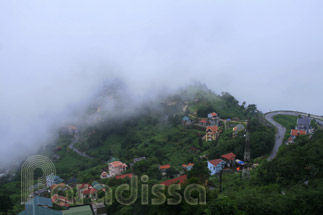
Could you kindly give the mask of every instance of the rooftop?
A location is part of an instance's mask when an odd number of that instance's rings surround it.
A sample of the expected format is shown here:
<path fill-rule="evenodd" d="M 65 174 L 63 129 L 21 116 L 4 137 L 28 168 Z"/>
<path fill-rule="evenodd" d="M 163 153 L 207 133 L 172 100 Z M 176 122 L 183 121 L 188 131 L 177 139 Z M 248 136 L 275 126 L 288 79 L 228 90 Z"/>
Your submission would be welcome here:
<path fill-rule="evenodd" d="M 62 211 L 64 215 L 66 214 L 79 215 L 91 215 L 93 214 L 91 209 L 89 205 L 84 206 L 72 207 L 67 210 Z"/>
<path fill-rule="evenodd" d="M 215 166 L 216 166 L 224 160 L 220 159 L 214 159 L 216 160 L 207 161 L 210 163 Z"/>
<path fill-rule="evenodd" d="M 211 130 L 212 133 L 216 133 L 218 131 L 218 127 L 215 125 L 213 126 L 207 126 L 206 131 Z"/>
<path fill-rule="evenodd" d="M 193 163 L 189 163 L 187 164 L 183 164 L 182 167 L 186 168 L 187 167 L 194 166 L 194 164 Z"/>
<path fill-rule="evenodd" d="M 311 123 L 311 118 L 305 117 L 303 118 L 301 118 L 297 119 L 297 124 L 300 125 L 308 125 L 308 127 Z"/>
<path fill-rule="evenodd" d="M 33 214 L 42 215 L 62 215 L 62 212 L 60 211 L 55 210 L 44 207 L 38 206 L 32 206 L 34 207 L 28 206 L 30 207 L 26 207 L 26 209 L 18 214 L 19 215 L 35 215 Z"/>
<path fill-rule="evenodd" d="M 127 165 L 126 164 L 119 161 L 115 161 L 108 164 L 114 167 L 119 167 L 120 166 L 127 167 Z"/>
<path fill-rule="evenodd" d="M 127 174 L 121 175 L 114 177 L 117 179 L 123 179 L 128 177 L 129 179 L 132 178 L 133 174 L 134 173 L 129 173 Z"/>
<path fill-rule="evenodd" d="M 187 175 L 185 175 L 172 179 L 168 180 L 161 183 L 159 184 L 162 184 L 166 186 L 170 186 L 169 185 L 177 183 L 180 184 L 184 183 L 187 179 Z"/>
<path fill-rule="evenodd" d="M 234 160 L 236 156 L 234 153 L 230 152 L 230 153 L 222 155 L 220 156 L 223 158 L 227 160 Z"/>
<path fill-rule="evenodd" d="M 215 117 L 217 116 L 217 113 L 213 112 L 208 115 Z"/>
<path fill-rule="evenodd" d="M 26 204 L 30 205 L 32 204 L 36 205 L 45 206 L 52 207 L 53 205 L 51 201 L 51 199 L 43 197 L 37 196 L 34 197 L 34 198 L 27 202 L 29 203 Z"/>
<path fill-rule="evenodd" d="M 159 169 L 169 169 L 171 167 L 168 163 L 167 165 L 161 165 L 160 164 Z"/>
<path fill-rule="evenodd" d="M 294 136 L 302 135 L 306 135 L 306 131 L 304 130 L 300 130 L 292 129 L 291 131 L 291 135 Z"/>

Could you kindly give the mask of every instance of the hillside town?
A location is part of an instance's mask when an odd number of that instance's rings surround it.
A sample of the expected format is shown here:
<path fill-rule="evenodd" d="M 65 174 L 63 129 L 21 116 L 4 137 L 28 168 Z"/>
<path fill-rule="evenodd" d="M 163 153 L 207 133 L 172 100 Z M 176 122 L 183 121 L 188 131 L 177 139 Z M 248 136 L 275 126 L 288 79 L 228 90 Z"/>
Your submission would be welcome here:
<path fill-rule="evenodd" d="M 81 196 L 87 199 L 97 199 L 100 193 L 106 193 L 105 184 L 96 181 L 89 183 L 77 184 L 77 178 L 72 178 L 67 181 L 52 173 L 51 175 L 46 176 L 46 187 L 44 188 L 36 185 L 30 188 L 34 192 L 29 194 L 31 199 L 28 203 L 24 211 L 20 212 L 19 215 L 29 214 L 33 211 L 42 211 L 42 214 L 73 214 L 77 212 L 84 215 L 88 214 L 101 215 L 107 214 L 103 202 L 100 203 L 88 201 L 89 204 L 79 206 L 74 204 L 76 197 L 69 198 L 57 194 L 51 195 L 52 191 L 65 184 L 79 191 Z M 208 114 L 206 118 L 199 118 L 193 115 L 182 117 L 182 126 L 188 129 L 195 127 L 206 133 L 200 137 L 202 141 L 216 143 L 223 129 L 232 129 L 232 139 L 240 132 L 245 132 L 245 121 L 227 119 L 225 120 L 221 119 L 217 113 L 213 112 Z M 107 165 L 103 168 L 101 173 L 98 173 L 101 181 L 111 179 L 120 180 L 131 179 L 134 174 L 132 170 L 135 164 L 146 159 L 146 157 L 133 158 L 133 163 L 127 164 L 115 158 L 113 162 L 107 162 Z M 207 166 L 211 176 L 218 176 L 223 173 L 231 173 L 240 172 L 246 163 L 238 159 L 234 153 L 230 152 L 222 155 L 217 159 L 207 161 Z M 188 173 L 194 168 L 194 163 L 184 163 L 179 167 L 175 167 L 171 164 L 160 164 L 158 168 L 160 172 L 160 176 L 166 180 L 159 182 L 163 185 L 168 186 L 172 184 L 182 184 L 186 182 Z M 62 134 L 72 136 L 78 140 L 79 134 L 79 130 L 74 124 L 66 127 L 62 130 Z M 62 149 L 58 148 L 56 150 L 60 151 Z M 60 207 L 61 211 L 58 210 Z"/>

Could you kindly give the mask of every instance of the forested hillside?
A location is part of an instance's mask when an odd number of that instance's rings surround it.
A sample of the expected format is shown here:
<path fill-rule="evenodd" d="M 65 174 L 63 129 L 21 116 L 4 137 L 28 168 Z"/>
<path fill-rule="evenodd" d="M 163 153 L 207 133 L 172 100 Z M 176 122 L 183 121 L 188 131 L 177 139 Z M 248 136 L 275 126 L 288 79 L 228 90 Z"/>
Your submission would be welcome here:
<path fill-rule="evenodd" d="M 129 168 L 124 173 L 133 173 L 139 176 L 148 174 L 150 186 L 172 178 L 182 173 L 182 164 L 193 163 L 195 165 L 190 173 L 184 187 L 191 183 L 199 183 L 207 189 L 207 206 L 190 206 L 184 202 L 176 206 L 142 206 L 139 199 L 133 206 L 120 206 L 114 201 L 114 205 L 106 207 L 109 214 L 193 214 L 213 214 L 219 210 L 225 210 L 229 214 L 246 211 L 251 214 L 250 208 L 245 208 L 244 201 L 251 201 L 259 195 L 264 195 L 262 201 L 265 201 L 270 193 L 275 193 L 280 185 L 274 183 L 275 173 L 270 172 L 270 165 L 264 161 L 274 144 L 275 129 L 265 121 L 262 114 L 258 111 L 256 105 L 248 105 L 244 102 L 240 103 L 229 93 L 216 94 L 201 84 L 194 84 L 171 95 L 165 96 L 153 103 L 144 104 L 137 113 L 125 118 L 123 115 L 107 120 L 103 118 L 95 124 L 90 126 L 76 125 L 79 129 L 79 135 L 74 147 L 89 156 L 85 157 L 72 150 L 70 146 L 75 140 L 75 136 L 61 132 L 56 145 L 49 146 L 39 152 L 53 159 L 59 176 L 67 181 L 72 178 L 76 179 L 77 183 L 88 183 L 94 181 L 98 181 L 115 189 L 117 185 L 127 182 L 129 180 L 101 179 L 100 174 L 110 161 L 119 160 L 128 164 Z M 245 133 L 244 129 L 233 136 L 233 127 L 238 124 L 245 125 L 249 119 L 251 138 L 250 147 L 252 163 L 265 163 L 252 172 L 252 178 L 248 181 L 240 179 L 240 173 L 223 174 L 223 194 L 218 193 L 219 180 L 217 176 L 210 176 L 206 161 L 218 158 L 223 154 L 230 153 L 236 154 L 238 159 L 243 160 L 245 141 Z M 219 137 L 214 141 L 209 142 L 204 140 L 205 128 L 198 125 L 200 119 L 207 118 L 210 112 L 216 112 L 219 117 Z M 13 211 L 20 211 L 23 207 L 19 205 L 20 197 L 20 175 L 18 171 L 15 177 L 0 187 L 1 193 L 8 193 L 14 205 Z M 170 164 L 171 168 L 166 171 L 166 175 L 160 175 L 159 165 Z M 184 126 L 182 120 L 183 116 L 188 116 L 192 121 L 192 125 Z M 138 157 L 147 158 L 130 167 L 133 159 Z M 259 181 L 269 183 L 265 185 L 259 183 Z M 268 188 L 270 192 L 261 192 Z M 92 106 L 92 112 L 97 108 Z M 258 207 L 253 210 L 258 212 Z M 266 173 L 261 173 L 266 169 Z M 261 189 L 255 188 L 261 186 Z"/>

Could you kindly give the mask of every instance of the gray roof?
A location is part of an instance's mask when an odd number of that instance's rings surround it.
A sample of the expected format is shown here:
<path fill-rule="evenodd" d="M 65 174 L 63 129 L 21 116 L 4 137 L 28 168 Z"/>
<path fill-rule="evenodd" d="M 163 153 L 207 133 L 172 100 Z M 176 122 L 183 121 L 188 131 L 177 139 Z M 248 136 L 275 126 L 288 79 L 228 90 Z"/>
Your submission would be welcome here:
<path fill-rule="evenodd" d="M 27 202 L 26 206 L 29 205 L 36 205 L 45 206 L 52 207 L 53 205 L 51 199 L 43 197 L 37 196 L 34 197 L 34 198 Z"/>
<path fill-rule="evenodd" d="M 26 207 L 26 209 L 18 214 L 19 215 L 62 215 L 62 212 L 60 211 L 55 210 L 44 207 L 38 206 L 32 205 L 34 206 L 30 206 Z"/>
<path fill-rule="evenodd" d="M 300 125 L 306 125 L 310 126 L 311 120 L 311 118 L 306 117 L 304 118 L 300 118 L 297 120 L 297 124 Z"/>

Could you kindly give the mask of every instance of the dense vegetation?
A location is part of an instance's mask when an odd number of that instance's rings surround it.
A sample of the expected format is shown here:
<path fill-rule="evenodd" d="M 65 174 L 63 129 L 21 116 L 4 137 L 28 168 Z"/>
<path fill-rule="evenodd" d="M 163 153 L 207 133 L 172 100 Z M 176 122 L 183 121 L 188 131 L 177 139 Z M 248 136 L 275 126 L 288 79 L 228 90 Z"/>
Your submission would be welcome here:
<path fill-rule="evenodd" d="M 198 183 L 205 187 L 207 194 L 207 204 L 200 206 L 192 206 L 182 201 L 179 205 L 169 206 L 165 204 L 158 206 L 140 205 L 140 197 L 132 206 L 122 206 L 114 200 L 112 206 L 107 206 L 108 214 L 269 214 L 280 214 L 279 211 L 287 211 L 294 202 L 286 197 L 294 199 L 312 184 L 305 186 L 292 181 L 298 182 L 304 178 L 285 178 L 294 176 L 290 172 L 286 173 L 284 168 L 292 164 L 296 159 L 303 158 L 294 154 L 286 156 L 293 147 L 305 146 L 307 139 L 299 139 L 296 144 L 282 149 L 277 158 L 284 160 L 281 165 L 275 160 L 271 162 L 265 162 L 266 155 L 272 150 L 274 142 L 274 129 L 265 120 L 255 105 L 246 105 L 245 101 L 240 105 L 236 99 L 228 93 L 217 95 L 204 86 L 198 84 L 182 90 L 177 94 L 163 98 L 159 105 L 147 105 L 137 114 L 125 119 L 102 121 L 96 125 L 81 129 L 79 142 L 74 146 L 85 152 L 92 158 L 85 158 L 72 151 L 69 147 L 73 138 L 67 135 L 61 135 L 57 141 L 57 145 L 47 149 L 44 153 L 49 156 L 55 154 L 60 156 L 55 161 L 58 175 L 66 180 L 75 176 L 78 183 L 90 183 L 95 180 L 106 184 L 114 190 L 122 183 L 128 183 L 129 179 L 120 180 L 112 179 L 101 180 L 99 176 L 107 161 L 117 159 L 129 164 L 133 162 L 133 158 L 145 156 L 146 159 L 138 162 L 126 172 L 132 172 L 139 176 L 148 174 L 150 186 L 173 177 L 182 171 L 181 165 L 192 161 L 195 165 L 188 175 L 188 179 L 179 192 L 183 197 L 183 189 L 191 183 Z M 223 192 L 219 194 L 219 178 L 215 176 L 209 176 L 206 160 L 218 158 L 223 154 L 230 152 L 237 154 L 237 158 L 243 160 L 245 139 L 243 131 L 232 137 L 232 127 L 239 123 L 246 125 L 246 119 L 249 119 L 251 135 L 251 159 L 262 164 L 252 172 L 250 180 L 242 180 L 239 173 L 223 174 Z M 181 118 L 187 114 L 193 121 L 200 117 L 205 118 L 209 112 L 217 112 L 222 119 L 233 119 L 226 126 L 221 123 L 222 133 L 216 142 L 204 142 L 201 137 L 205 134 L 205 129 L 194 126 L 184 127 Z M 19 204 L 20 198 L 20 177 L 19 172 L 12 181 L 1 186 L 0 192 L 10 195 L 10 200 L 14 205 L 13 214 L 23 209 Z M 161 176 L 158 166 L 164 164 L 171 164 L 172 168 L 166 172 L 166 176 Z M 287 190 L 293 190 L 298 189 L 294 197 L 288 196 L 295 194 Z M 312 137 L 311 141 L 320 137 Z M 8 201 L 7 196 L 3 197 Z M 287 195 L 282 195 L 283 191 Z"/>
<path fill-rule="evenodd" d="M 224 174 L 223 179 L 223 192 L 219 193 L 219 177 L 210 177 L 208 182 L 214 189 L 209 189 L 209 186 L 204 186 L 207 190 L 207 205 L 193 206 L 186 203 L 185 202 L 175 206 L 167 206 L 166 204 L 159 206 L 144 206 L 140 204 L 140 198 L 133 206 L 121 206 L 117 204 L 108 207 L 110 213 L 125 214 L 221 214 L 226 214 L 230 215 L 241 214 L 255 215 L 288 214 L 314 215 L 319 214 L 323 211 L 322 197 L 323 199 L 323 165 L 322 161 L 323 151 L 323 132 L 318 130 L 311 139 L 304 137 L 297 138 L 296 143 L 282 148 L 276 158 L 270 162 L 263 160 L 261 164 L 255 169 L 251 171 L 251 175 L 249 180 L 241 179 L 240 174 Z M 188 183 L 199 183 L 203 184 L 205 177 L 208 173 L 202 168 L 206 165 L 200 165 L 192 168 L 192 174 L 189 174 L 189 179 Z M 183 191 L 187 184 L 184 184 L 179 192 L 183 196 Z"/>
<path fill-rule="evenodd" d="M 298 116 L 286 115 L 276 115 L 275 117 L 274 115 L 274 120 L 286 128 L 286 133 L 284 139 L 284 141 L 286 141 L 290 135 L 291 129 L 295 129 L 297 121 Z"/>

